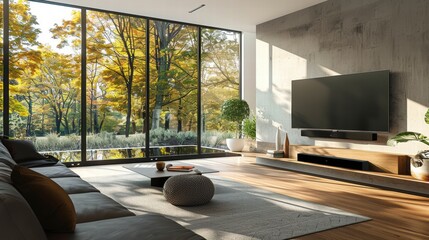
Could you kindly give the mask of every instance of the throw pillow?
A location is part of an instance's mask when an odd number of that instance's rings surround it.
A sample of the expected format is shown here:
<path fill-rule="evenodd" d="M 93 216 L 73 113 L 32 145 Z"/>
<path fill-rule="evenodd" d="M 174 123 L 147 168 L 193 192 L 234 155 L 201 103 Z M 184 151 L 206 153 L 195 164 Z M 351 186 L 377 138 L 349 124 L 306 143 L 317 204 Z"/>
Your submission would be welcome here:
<path fill-rule="evenodd" d="M 75 228 L 77 219 L 75 209 L 73 203 L 67 193 L 57 184 L 49 178 L 22 166 L 15 166 L 12 172 L 11 178 L 13 184 L 24 197 L 30 205 L 42 226 L 45 230 L 53 232 L 73 232 Z"/>
<path fill-rule="evenodd" d="M 9 151 L 11 156 L 15 161 L 17 163 L 18 163 L 35 160 L 46 159 L 46 157 L 40 154 L 36 149 L 34 145 L 31 141 L 23 140 L 1 139 L 1 140 L 4 145 L 8 150 Z"/>
<path fill-rule="evenodd" d="M 12 169 L 16 164 L 16 163 L 13 159 L 7 148 L 0 142 L 0 161 L 8 166 Z"/>

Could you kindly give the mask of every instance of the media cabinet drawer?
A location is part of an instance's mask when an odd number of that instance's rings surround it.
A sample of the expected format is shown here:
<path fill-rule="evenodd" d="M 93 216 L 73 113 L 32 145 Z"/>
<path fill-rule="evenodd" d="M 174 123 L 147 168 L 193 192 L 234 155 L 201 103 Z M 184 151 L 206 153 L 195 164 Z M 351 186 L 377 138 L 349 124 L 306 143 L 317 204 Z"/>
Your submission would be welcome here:
<path fill-rule="evenodd" d="M 368 161 L 351 159 L 343 158 L 328 156 L 316 155 L 304 153 L 298 153 L 297 156 L 297 160 L 300 161 L 318 164 L 322 164 L 325 165 L 346 168 L 351 169 L 368 171 L 369 169 L 369 165 L 370 165 Z"/>
<path fill-rule="evenodd" d="M 309 154 L 319 156 L 333 157 L 340 158 L 357 160 L 368 161 L 369 163 L 369 171 L 390 173 L 404 175 L 410 175 L 410 157 L 406 155 L 395 154 L 391 153 L 376 152 L 361 150 L 341 148 L 337 148 L 317 146 L 295 145 L 290 145 L 290 157 L 294 159 L 298 159 L 297 155 L 301 153 Z"/>

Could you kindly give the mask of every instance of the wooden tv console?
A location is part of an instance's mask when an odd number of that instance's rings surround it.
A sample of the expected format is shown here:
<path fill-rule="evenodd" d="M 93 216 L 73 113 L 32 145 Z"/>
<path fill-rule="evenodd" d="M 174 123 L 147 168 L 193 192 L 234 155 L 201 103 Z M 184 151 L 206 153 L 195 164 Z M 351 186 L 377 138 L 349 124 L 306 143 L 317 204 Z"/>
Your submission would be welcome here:
<path fill-rule="evenodd" d="M 402 175 L 410 175 L 410 157 L 406 155 L 367 151 L 362 150 L 346 149 L 325 147 L 315 146 L 291 145 L 290 148 L 290 158 L 297 159 L 297 153 L 304 153 L 316 155 L 335 157 L 360 160 L 364 160 L 369 162 L 369 171 L 390 173 Z"/>
<path fill-rule="evenodd" d="M 385 188 L 398 191 L 421 195 L 429 197 L 429 182 L 418 180 L 414 178 L 410 175 L 410 157 L 405 155 L 375 152 L 359 150 L 332 148 L 328 147 L 310 146 L 290 145 L 290 158 L 274 158 L 262 153 L 242 153 L 242 156 L 256 157 L 256 164 L 266 166 L 278 168 L 291 171 L 339 180 L 379 187 Z M 307 162 L 297 161 L 297 153 L 303 153 L 315 155 L 358 160 L 366 161 L 370 163 L 369 171 L 356 170 Z"/>

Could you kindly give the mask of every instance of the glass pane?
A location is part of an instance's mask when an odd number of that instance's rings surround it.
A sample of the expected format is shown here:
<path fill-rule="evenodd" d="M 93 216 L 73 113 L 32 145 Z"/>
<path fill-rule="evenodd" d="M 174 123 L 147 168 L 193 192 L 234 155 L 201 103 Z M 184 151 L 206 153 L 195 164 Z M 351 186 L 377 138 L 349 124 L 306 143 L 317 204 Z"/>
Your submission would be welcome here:
<path fill-rule="evenodd" d="M 150 142 L 151 156 L 197 154 L 197 123 L 198 119 L 197 112 L 198 76 L 198 58 L 197 54 L 198 46 L 198 28 L 192 26 L 177 24 L 161 21 L 151 21 L 150 32 Z"/>
<path fill-rule="evenodd" d="M 10 4 L 10 96 L 9 104 L 10 108 L 10 136 L 20 139 L 28 139 L 34 142 L 37 149 L 43 153 L 51 154 L 59 158 L 63 161 L 80 161 L 80 130 L 81 126 L 80 119 L 80 58 L 80 11 L 77 9 L 35 2 L 12 0 Z"/>
<path fill-rule="evenodd" d="M 240 98 L 239 86 L 240 82 L 240 33 L 214 29 L 203 28 L 201 37 L 202 45 L 201 76 L 201 94 L 202 114 L 201 118 L 202 128 L 202 148 L 204 153 L 208 153 L 220 149 L 227 149 L 225 139 L 234 136 L 233 132 L 235 125 L 221 118 L 221 106 L 225 100 L 232 98 Z"/>
<path fill-rule="evenodd" d="M 145 19 L 109 13 L 93 11 L 87 11 L 87 90 L 86 94 L 87 104 L 87 160 L 96 160 L 136 158 L 145 157 L 145 126 L 146 78 L 146 33 Z"/>

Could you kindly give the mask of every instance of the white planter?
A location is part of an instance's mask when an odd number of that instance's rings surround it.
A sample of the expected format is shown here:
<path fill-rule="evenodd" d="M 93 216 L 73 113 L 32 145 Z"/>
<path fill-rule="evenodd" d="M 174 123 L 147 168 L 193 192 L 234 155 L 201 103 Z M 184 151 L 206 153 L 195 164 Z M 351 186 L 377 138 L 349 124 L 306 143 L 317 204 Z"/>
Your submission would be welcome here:
<path fill-rule="evenodd" d="M 231 138 L 227 138 L 226 141 L 227 147 L 228 147 L 230 151 L 237 152 L 241 152 L 244 146 L 245 141 L 244 140 L 244 139 Z"/>
<path fill-rule="evenodd" d="M 411 174 L 414 178 L 425 181 L 429 181 L 429 159 L 422 159 L 422 162 L 418 162 L 421 160 L 419 159 L 411 159 L 411 163 L 410 166 L 411 170 Z"/>

